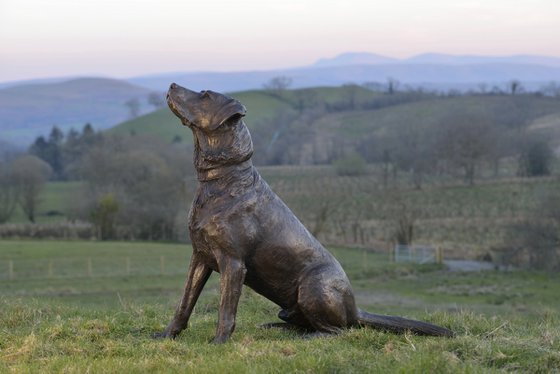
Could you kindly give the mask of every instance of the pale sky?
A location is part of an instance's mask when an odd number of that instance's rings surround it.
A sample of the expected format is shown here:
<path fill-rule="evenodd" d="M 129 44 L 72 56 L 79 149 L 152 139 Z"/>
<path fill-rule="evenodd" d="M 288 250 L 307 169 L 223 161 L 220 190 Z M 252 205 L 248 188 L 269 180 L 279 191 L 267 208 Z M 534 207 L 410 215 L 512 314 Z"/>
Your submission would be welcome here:
<path fill-rule="evenodd" d="M 320 0 L 284 0 L 280 1 L 252 0 L 158 0 L 0 0 L 0 81 L 77 75 L 123 77 L 152 73 L 179 71 L 208 71 L 259 70 L 300 66 L 310 64 L 323 57 L 331 57 L 344 52 L 369 52 L 401 58 L 427 52 L 496 55 L 533 54 L 560 56 L 560 0 L 388 0 L 384 1 Z"/>

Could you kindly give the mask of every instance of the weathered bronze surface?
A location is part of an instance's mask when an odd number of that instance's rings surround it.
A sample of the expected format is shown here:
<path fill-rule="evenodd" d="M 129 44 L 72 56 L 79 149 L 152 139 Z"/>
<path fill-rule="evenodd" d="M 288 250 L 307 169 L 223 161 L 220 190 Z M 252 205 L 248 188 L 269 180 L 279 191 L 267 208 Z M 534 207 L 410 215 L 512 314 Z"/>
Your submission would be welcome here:
<path fill-rule="evenodd" d="M 247 110 L 240 102 L 224 95 L 210 91 L 195 92 L 171 83 L 167 98 L 169 107 L 194 134 L 194 162 L 198 175 L 199 184 L 189 216 L 189 227 L 193 248 L 193 252 L 183 295 L 174 317 L 164 332 L 156 336 L 174 338 L 186 327 L 193 308 L 212 270 L 221 274 L 219 317 L 214 343 L 224 343 L 234 331 L 237 308 L 243 283 L 281 307 L 278 317 L 292 327 L 323 333 L 336 333 L 347 327 L 366 325 L 396 332 L 411 331 L 419 334 L 445 336 L 454 335 L 450 330 L 427 323 L 391 316 L 377 315 L 358 310 L 350 283 L 340 264 L 309 232 L 260 176 L 251 161 L 253 150 L 251 136 L 242 119 Z"/>

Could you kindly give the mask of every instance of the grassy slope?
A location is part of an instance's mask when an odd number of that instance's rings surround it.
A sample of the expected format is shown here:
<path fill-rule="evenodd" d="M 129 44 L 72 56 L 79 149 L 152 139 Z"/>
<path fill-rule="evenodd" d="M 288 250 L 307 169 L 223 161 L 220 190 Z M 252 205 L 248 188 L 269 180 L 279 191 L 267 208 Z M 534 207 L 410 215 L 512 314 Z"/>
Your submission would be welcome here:
<path fill-rule="evenodd" d="M 164 108 L 133 120 L 127 121 L 109 130 L 110 133 L 119 134 L 146 134 L 160 137 L 167 141 L 171 141 L 177 136 L 188 143 L 192 142 L 192 134 L 190 130 L 182 126 L 178 118 L 167 108 Z M 274 115 L 279 111 L 289 109 L 289 105 L 282 101 L 274 97 L 258 91 L 249 91 L 237 94 L 233 96 L 244 103 L 251 103 L 246 119 L 248 123 L 258 122 Z"/>
<path fill-rule="evenodd" d="M 264 121 L 277 116 L 279 112 L 288 111 L 293 112 L 297 104 L 298 95 L 317 98 L 329 103 L 346 100 L 350 93 L 355 90 L 356 101 L 360 102 L 375 96 L 377 94 L 363 88 L 343 87 L 321 87 L 283 92 L 281 96 L 276 96 L 265 91 L 247 91 L 231 94 L 231 96 L 242 102 L 247 108 L 247 114 L 245 121 L 250 128 L 254 128 Z M 159 110 L 133 120 L 124 122 L 109 130 L 110 133 L 121 134 L 147 134 L 161 137 L 166 141 L 171 141 L 175 136 L 179 136 L 185 141 L 190 142 L 192 138 L 190 131 L 182 127 L 179 120 L 165 107 Z"/>
<path fill-rule="evenodd" d="M 510 112 L 523 107 L 529 122 L 535 122 L 534 130 L 545 131 L 559 140 L 555 142 L 560 144 L 560 126 L 557 119 L 560 112 L 560 102 L 554 99 L 529 96 L 514 97 L 508 96 L 465 96 L 460 97 L 432 99 L 389 107 L 379 110 L 359 110 L 326 114 L 318 119 L 314 125 L 322 130 L 328 129 L 338 136 L 356 139 L 376 131 L 382 133 L 396 125 L 413 124 L 421 128 L 438 123 L 451 114 L 461 112 L 484 116 Z M 344 102 L 353 94 L 357 103 L 374 99 L 378 94 L 359 87 L 345 86 L 341 87 L 328 87 L 286 91 L 279 98 L 264 91 L 249 91 L 231 94 L 232 96 L 244 103 L 248 110 L 246 121 L 250 128 L 258 126 L 261 121 L 274 117 L 281 111 L 294 111 L 297 106 L 298 97 L 317 98 L 329 103 Z M 176 134 L 186 141 L 191 141 L 191 134 L 180 126 L 179 122 L 168 109 L 165 108 L 117 126 L 109 131 L 120 134 L 145 133 L 161 137 L 170 142 Z"/>
<path fill-rule="evenodd" d="M 43 261 L 93 258 L 94 265 L 116 263 L 130 255 L 136 261 L 133 274 L 126 276 L 122 267 L 114 266 L 110 272 L 89 278 L 83 274 L 61 279 L 61 267 L 55 268 L 54 277 L 49 279 L 34 270 L 31 277 L 0 282 L 0 371 L 83 372 L 136 372 L 140 371 L 193 372 L 414 372 L 490 372 L 499 371 L 550 372 L 558 369 L 560 362 L 559 299 L 555 296 L 560 284 L 559 276 L 525 272 L 449 273 L 436 267 L 388 263 L 386 255 L 346 249 L 332 250 L 349 274 L 360 306 L 372 311 L 398 314 L 442 324 L 455 330 L 458 335 L 455 339 L 430 338 L 386 333 L 369 329 L 352 329 L 334 337 L 301 340 L 297 333 L 256 328 L 258 324 L 274 321 L 278 308 L 248 289 L 244 290 L 239 308 L 237 328 L 230 343 L 220 346 L 207 344 L 214 332 L 218 301 L 217 277 L 213 276 L 202 295 L 191 321 L 191 327 L 175 341 L 154 341 L 149 338 L 150 334 L 163 328 L 171 316 L 183 282 L 178 265 L 186 265 L 190 251 L 186 246 L 140 243 L 0 241 L 0 267 L 10 258 L 21 271 Z M 177 267 L 167 270 L 166 275 L 153 275 L 152 268 L 158 266 L 162 255 Z"/>
<path fill-rule="evenodd" d="M 323 129 L 330 129 L 338 134 L 353 138 L 359 138 L 372 132 L 384 133 L 393 126 L 412 124 L 421 128 L 432 126 L 440 122 L 452 113 L 468 113 L 479 116 L 491 116 L 495 113 L 505 113 L 521 105 L 525 108 L 529 122 L 535 121 L 546 122 L 539 128 L 543 131 L 555 129 L 554 114 L 560 113 L 560 101 L 548 98 L 495 96 L 484 97 L 480 96 L 466 96 L 460 97 L 428 100 L 400 105 L 379 110 L 355 111 L 330 114 L 323 117 L 316 121 L 315 125 Z"/>

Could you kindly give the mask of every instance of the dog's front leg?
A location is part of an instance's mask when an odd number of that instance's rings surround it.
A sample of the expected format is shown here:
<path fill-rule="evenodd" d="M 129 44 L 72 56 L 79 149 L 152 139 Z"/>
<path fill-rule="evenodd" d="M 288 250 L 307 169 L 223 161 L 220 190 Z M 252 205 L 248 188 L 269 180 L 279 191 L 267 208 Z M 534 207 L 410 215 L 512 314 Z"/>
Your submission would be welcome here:
<path fill-rule="evenodd" d="M 200 256 L 193 252 L 190 263 L 184 290 L 184 294 L 178 307 L 177 308 L 173 319 L 163 333 L 156 335 L 159 337 L 167 337 L 174 338 L 183 330 L 187 327 L 188 321 L 198 298 L 212 271 L 208 266 L 204 264 Z"/>
<path fill-rule="evenodd" d="M 220 283 L 221 295 L 218 324 L 215 337 L 213 341 L 216 344 L 224 343 L 230 337 L 234 330 L 237 309 L 246 272 L 246 269 L 242 261 L 231 258 L 226 258 L 219 262 L 221 277 Z"/>

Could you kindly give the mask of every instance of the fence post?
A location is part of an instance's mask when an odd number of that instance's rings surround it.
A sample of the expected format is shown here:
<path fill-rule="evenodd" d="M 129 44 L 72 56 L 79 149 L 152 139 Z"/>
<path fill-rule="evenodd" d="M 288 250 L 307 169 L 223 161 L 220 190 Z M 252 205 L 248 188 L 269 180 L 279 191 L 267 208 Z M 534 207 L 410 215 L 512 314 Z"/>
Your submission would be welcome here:
<path fill-rule="evenodd" d="M 164 256 L 160 256 L 160 274 L 163 275 L 164 275 L 165 271 L 165 258 Z"/>
<path fill-rule="evenodd" d="M 92 272 L 93 274 L 92 267 L 92 260 L 93 259 L 89 258 L 87 260 L 87 271 L 88 277 L 92 277 L 93 276 Z"/>
<path fill-rule="evenodd" d="M 439 245 L 436 249 L 436 260 L 438 264 L 442 264 L 443 262 L 443 248 L 440 246 Z"/>
<path fill-rule="evenodd" d="M 13 280 L 14 278 L 13 261 L 14 260 L 8 260 L 8 276 L 9 280 Z"/>
<path fill-rule="evenodd" d="M 126 257 L 126 272 L 127 276 L 130 275 L 130 257 Z"/>

